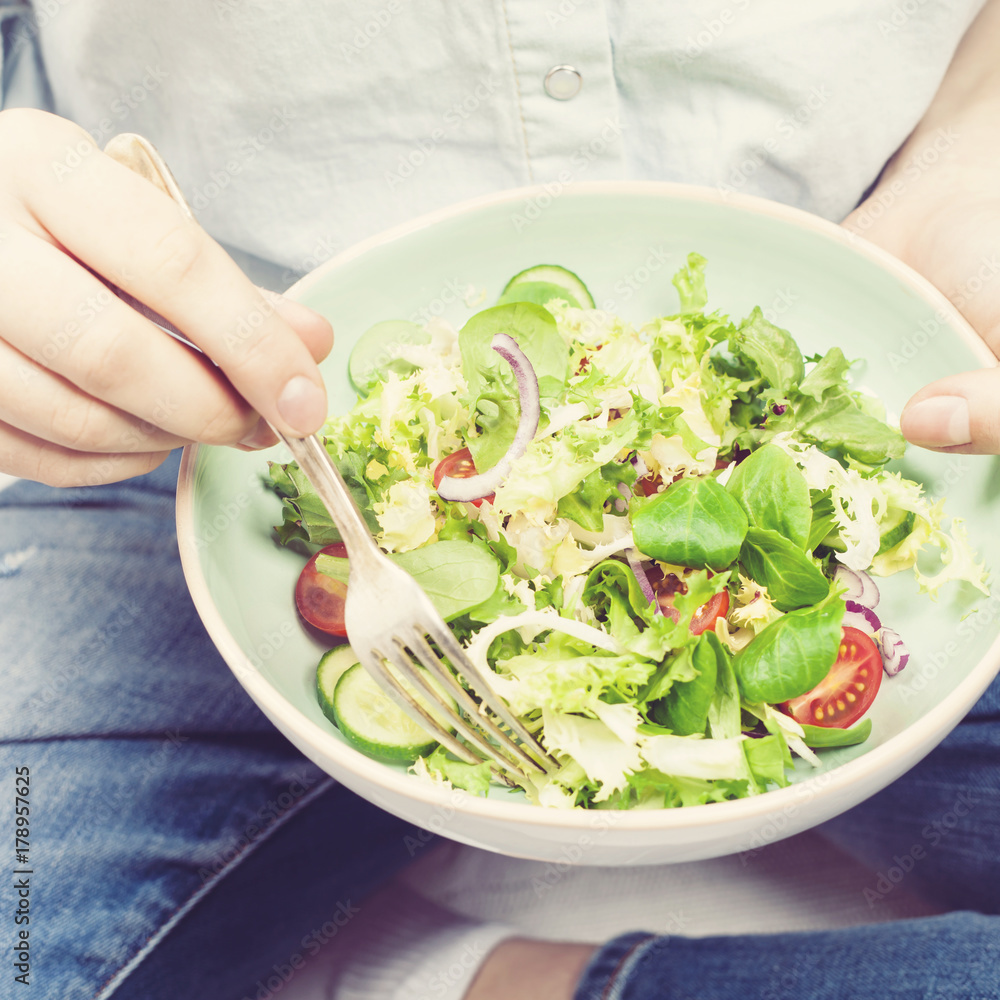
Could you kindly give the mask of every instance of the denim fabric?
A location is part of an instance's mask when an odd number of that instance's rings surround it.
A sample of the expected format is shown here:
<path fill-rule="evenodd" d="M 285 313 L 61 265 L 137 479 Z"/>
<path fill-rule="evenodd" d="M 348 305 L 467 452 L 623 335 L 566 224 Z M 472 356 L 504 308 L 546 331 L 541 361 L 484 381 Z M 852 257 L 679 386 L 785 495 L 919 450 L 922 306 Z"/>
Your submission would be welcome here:
<path fill-rule="evenodd" d="M 154 473 L 119 485 L 61 491 L 23 481 L 0 493 L 0 770 L 12 796 L 14 767 L 31 768 L 31 990 L 12 981 L 8 947 L 0 976 L 0 997 L 88 998 L 254 998 L 262 972 L 310 950 L 303 942 L 408 859 L 401 840 L 410 828 L 334 784 L 281 737 L 245 695 L 205 634 L 182 579 L 173 530 L 176 457 Z M 3 878 L 0 911 L 13 914 L 12 879 Z"/>
<path fill-rule="evenodd" d="M 1000 679 L 996 681 L 962 724 L 921 763 L 881 793 L 818 829 L 823 835 L 871 867 L 874 874 L 862 893 L 873 912 L 900 885 L 951 912 L 937 917 L 810 933 L 692 939 L 627 935 L 614 939 L 596 952 L 575 992 L 575 1000 L 800 1000 L 877 1000 L 928 998 L 936 1000 L 997 1000 L 1000 996 Z"/>

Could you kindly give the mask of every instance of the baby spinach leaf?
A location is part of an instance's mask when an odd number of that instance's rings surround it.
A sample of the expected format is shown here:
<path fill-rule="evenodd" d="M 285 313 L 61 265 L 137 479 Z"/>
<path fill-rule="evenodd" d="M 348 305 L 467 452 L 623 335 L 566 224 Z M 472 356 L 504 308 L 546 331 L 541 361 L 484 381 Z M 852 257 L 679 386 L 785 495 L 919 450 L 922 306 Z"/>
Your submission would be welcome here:
<path fill-rule="evenodd" d="M 390 558 L 413 576 L 429 596 L 435 607 L 446 621 L 450 620 L 490 599 L 496 592 L 499 582 L 499 567 L 496 559 L 483 545 L 458 540 L 436 542 L 408 552 L 390 554 Z M 321 554 L 316 561 L 316 570 L 346 583 L 349 573 L 349 559 Z"/>
<path fill-rule="evenodd" d="M 744 698 L 750 702 L 780 703 L 810 691 L 826 676 L 836 660 L 841 637 L 841 626 L 845 605 L 838 592 L 831 592 L 820 604 L 784 615 L 755 636 L 734 658 L 733 665 Z"/>
<path fill-rule="evenodd" d="M 809 538 L 806 548 L 811 552 L 838 526 L 832 499 L 832 490 L 810 492 L 812 503 L 812 521 Z"/>
<path fill-rule="evenodd" d="M 717 739 L 727 739 L 739 737 L 741 730 L 741 712 L 739 688 L 732 663 L 732 655 L 722 644 L 715 632 L 705 632 L 702 637 L 706 637 L 716 652 L 717 668 L 716 691 L 708 711 L 709 737 Z"/>
<path fill-rule="evenodd" d="M 751 526 L 776 531 L 802 549 L 808 544 L 812 513 L 808 484 L 791 456 L 775 445 L 765 445 L 755 451 L 734 469 L 726 487 L 728 491 L 741 505 L 746 513 Z"/>
<path fill-rule="evenodd" d="M 726 655 L 721 649 L 717 636 L 710 631 L 702 634 L 692 653 L 692 661 L 697 674 L 693 679 L 684 683 L 674 683 L 665 697 L 654 710 L 654 720 L 671 728 L 676 735 L 704 734 L 708 722 L 709 710 L 716 693 L 719 665 L 718 660 Z"/>
<path fill-rule="evenodd" d="M 846 387 L 846 376 L 851 364 L 845 357 L 840 348 L 834 346 L 817 363 L 815 367 L 807 374 L 798 389 L 802 395 L 810 396 L 818 402 L 822 400 L 823 395 L 829 387 Z"/>
<path fill-rule="evenodd" d="M 789 333 L 766 320 L 757 306 L 747 319 L 737 328 L 734 339 L 739 352 L 751 361 L 769 385 L 780 394 L 786 395 L 804 379 L 804 365 L 799 348 Z"/>
<path fill-rule="evenodd" d="M 470 318 L 459 334 L 462 369 L 468 388 L 466 401 L 473 412 L 481 434 L 468 440 L 468 444 L 478 469 L 484 471 L 492 467 L 508 449 L 515 435 L 519 416 L 519 405 L 516 381 L 509 365 L 491 347 L 493 339 L 498 332 L 511 336 L 528 358 L 538 379 L 542 399 L 559 397 L 569 373 L 569 348 L 557 329 L 553 316 L 539 304 L 517 302 L 485 309 Z"/>
<path fill-rule="evenodd" d="M 742 508 L 713 478 L 681 479 L 661 493 L 642 501 L 633 497 L 631 519 L 636 547 L 648 557 L 669 563 L 700 569 L 720 570 L 730 566 L 737 557 L 748 527 L 747 517 Z"/>
<path fill-rule="evenodd" d="M 788 611 L 815 604 L 823 599 L 831 587 L 822 571 L 803 550 L 776 531 L 752 527 L 748 531 L 740 553 L 740 560 L 746 572 L 752 579 L 765 586 L 771 599 L 779 610 Z"/>

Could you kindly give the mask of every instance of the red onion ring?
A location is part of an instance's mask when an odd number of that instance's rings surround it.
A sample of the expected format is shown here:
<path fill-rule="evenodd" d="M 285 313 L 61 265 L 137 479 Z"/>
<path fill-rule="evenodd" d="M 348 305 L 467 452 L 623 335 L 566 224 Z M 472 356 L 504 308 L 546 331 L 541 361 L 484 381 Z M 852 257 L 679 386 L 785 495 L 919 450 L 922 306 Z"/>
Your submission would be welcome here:
<path fill-rule="evenodd" d="M 843 625 L 856 628 L 872 637 L 882 628 L 880 620 L 873 610 L 851 599 L 846 599 L 846 610 L 843 620 Z"/>
<path fill-rule="evenodd" d="M 879 633 L 875 636 L 875 640 L 880 649 L 882 656 L 884 671 L 889 676 L 894 676 L 905 668 L 910 656 L 908 649 L 900 636 L 895 630 L 888 628 L 882 628 Z"/>
<path fill-rule="evenodd" d="M 838 565 L 834 577 L 834 582 L 846 587 L 845 599 L 872 609 L 878 606 L 880 594 L 877 586 L 869 575 L 863 571 L 856 571 L 842 565 Z"/>
<path fill-rule="evenodd" d="M 510 366 L 515 376 L 518 388 L 520 413 L 517 431 L 509 448 L 499 461 L 489 470 L 464 479 L 447 476 L 442 478 L 437 488 L 438 495 L 444 500 L 470 502 L 490 495 L 495 492 L 509 473 L 512 463 L 523 454 L 537 431 L 541 414 L 539 387 L 537 378 L 530 362 L 511 336 L 500 333 L 494 336 L 491 346 Z"/>
<path fill-rule="evenodd" d="M 642 591 L 648 602 L 654 604 L 654 613 L 664 614 L 656 598 L 655 593 L 643 568 L 636 549 L 630 547 L 624 550 L 625 555 L 631 569 Z"/>

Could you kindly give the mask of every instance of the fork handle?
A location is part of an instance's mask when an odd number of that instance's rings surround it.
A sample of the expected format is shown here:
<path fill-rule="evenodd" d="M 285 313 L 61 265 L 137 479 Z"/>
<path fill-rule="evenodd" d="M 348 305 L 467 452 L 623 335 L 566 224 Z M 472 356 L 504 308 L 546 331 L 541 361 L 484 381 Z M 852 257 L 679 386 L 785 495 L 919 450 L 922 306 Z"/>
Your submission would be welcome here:
<path fill-rule="evenodd" d="M 380 552 L 344 480 L 316 434 L 303 438 L 290 438 L 275 430 L 277 435 L 290 451 L 309 481 L 314 487 L 333 519 L 352 559 L 362 559 Z"/>

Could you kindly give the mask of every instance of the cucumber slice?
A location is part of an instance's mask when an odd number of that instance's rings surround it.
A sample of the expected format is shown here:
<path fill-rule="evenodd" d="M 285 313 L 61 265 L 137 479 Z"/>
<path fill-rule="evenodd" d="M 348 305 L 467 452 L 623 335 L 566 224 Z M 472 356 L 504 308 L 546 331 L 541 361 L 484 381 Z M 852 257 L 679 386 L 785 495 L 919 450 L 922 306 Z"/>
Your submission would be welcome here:
<path fill-rule="evenodd" d="M 514 302 L 529 302 L 544 306 L 553 299 L 564 299 L 569 305 L 579 308 L 581 303 L 567 290 L 561 286 L 546 282 L 523 282 L 508 288 L 501 296 L 498 301 L 498 305 Z"/>
<path fill-rule="evenodd" d="M 351 667 L 360 662 L 350 645 L 341 645 L 327 651 L 320 660 L 316 672 L 316 686 L 318 702 L 325 716 L 336 725 L 334 707 L 334 694 L 338 681 Z"/>
<path fill-rule="evenodd" d="M 914 530 L 916 516 L 912 511 L 890 509 L 881 523 L 881 536 L 880 545 L 877 554 L 883 554 L 896 546 Z"/>
<path fill-rule="evenodd" d="M 392 371 L 400 375 L 408 375 L 417 369 L 414 365 L 399 356 L 399 349 L 405 345 L 430 343 L 431 336 L 424 328 L 413 322 L 402 320 L 388 320 L 376 324 L 368 329 L 356 343 L 351 353 L 348 364 L 349 380 L 360 395 L 367 396 L 376 383 L 384 380 L 387 372 Z"/>
<path fill-rule="evenodd" d="M 366 755 L 388 762 L 411 762 L 433 750 L 437 743 L 424 728 L 418 725 L 396 705 L 362 666 L 358 664 L 351 667 L 340 677 L 333 694 L 334 721 L 347 740 Z M 455 703 L 449 698 L 452 708 L 456 708 Z"/>
<path fill-rule="evenodd" d="M 518 285 L 529 283 L 543 283 L 555 285 L 571 295 L 583 308 L 595 308 L 595 302 L 583 281 L 574 273 L 558 265 L 536 265 L 520 272 L 511 279 L 503 290 L 502 296 Z"/>

